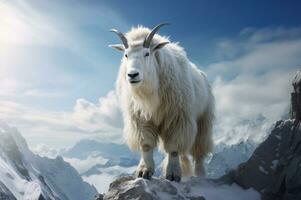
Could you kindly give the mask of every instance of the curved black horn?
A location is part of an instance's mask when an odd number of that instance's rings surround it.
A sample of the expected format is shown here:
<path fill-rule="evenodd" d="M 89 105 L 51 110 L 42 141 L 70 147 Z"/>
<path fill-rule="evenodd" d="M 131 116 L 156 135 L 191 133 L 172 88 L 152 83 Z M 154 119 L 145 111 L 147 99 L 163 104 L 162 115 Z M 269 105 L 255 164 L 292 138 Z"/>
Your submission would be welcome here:
<path fill-rule="evenodd" d="M 143 46 L 143 47 L 148 48 L 149 48 L 152 40 L 155 34 L 161 27 L 165 25 L 169 25 L 169 23 L 163 23 L 159 24 L 152 29 L 152 30 L 147 36 L 144 41 Z"/>
<path fill-rule="evenodd" d="M 128 47 L 128 42 L 126 38 L 123 33 L 122 33 L 115 29 L 110 29 L 110 32 L 114 32 L 115 33 L 119 36 L 122 41 L 125 48 L 127 49 Z"/>

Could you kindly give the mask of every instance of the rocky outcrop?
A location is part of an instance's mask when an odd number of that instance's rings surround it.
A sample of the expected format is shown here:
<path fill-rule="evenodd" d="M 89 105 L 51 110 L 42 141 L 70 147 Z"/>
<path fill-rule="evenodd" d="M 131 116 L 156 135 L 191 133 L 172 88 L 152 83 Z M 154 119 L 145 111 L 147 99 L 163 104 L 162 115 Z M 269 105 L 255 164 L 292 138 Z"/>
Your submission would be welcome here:
<path fill-rule="evenodd" d="M 151 180 L 141 179 L 143 178 L 136 179 L 130 176 L 126 177 L 120 178 L 111 183 L 109 191 L 105 195 L 100 195 L 95 199 L 100 200 L 115 200 L 119 199 L 122 200 L 126 199 L 145 200 L 160 200 L 165 199 L 188 200 L 208 200 L 212 199 L 217 200 L 236 200 L 240 199 L 249 200 L 259 200 L 260 198 L 259 194 L 252 189 L 244 190 L 235 184 L 231 185 L 220 185 L 213 180 L 208 180 L 200 178 L 193 177 L 188 180 L 179 183 L 158 178 L 154 178 Z"/>
<path fill-rule="evenodd" d="M 285 121 L 279 121 L 269 136 L 255 151 L 249 160 L 238 167 L 238 169 L 234 170 L 228 174 L 219 179 L 221 182 L 232 183 L 236 183 L 244 188 L 253 188 L 262 194 L 262 198 L 266 200 L 289 199 L 301 199 L 301 126 L 299 121 L 295 120 L 287 120 Z"/>
<path fill-rule="evenodd" d="M 299 70 L 296 74 L 294 78 L 292 83 L 294 91 L 291 94 L 291 118 L 299 120 L 301 119 L 301 70 Z"/>

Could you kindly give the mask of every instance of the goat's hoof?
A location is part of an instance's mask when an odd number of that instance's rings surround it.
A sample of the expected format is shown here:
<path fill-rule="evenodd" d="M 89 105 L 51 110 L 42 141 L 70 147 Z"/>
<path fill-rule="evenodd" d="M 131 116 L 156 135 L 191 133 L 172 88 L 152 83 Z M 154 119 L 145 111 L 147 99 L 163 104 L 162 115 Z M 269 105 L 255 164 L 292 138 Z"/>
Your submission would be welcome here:
<path fill-rule="evenodd" d="M 151 171 L 147 170 L 145 172 L 144 170 L 142 177 L 145 179 L 151 179 L 151 178 L 153 174 Z"/>
<path fill-rule="evenodd" d="M 147 179 L 151 179 L 153 174 L 153 172 L 149 170 L 143 170 L 145 171 L 140 170 L 142 171 L 138 171 L 137 176 L 139 178 Z"/>
<path fill-rule="evenodd" d="M 172 181 L 180 182 L 181 180 L 181 176 L 176 175 L 172 174 L 171 175 L 167 175 L 166 178 L 167 180 Z"/>

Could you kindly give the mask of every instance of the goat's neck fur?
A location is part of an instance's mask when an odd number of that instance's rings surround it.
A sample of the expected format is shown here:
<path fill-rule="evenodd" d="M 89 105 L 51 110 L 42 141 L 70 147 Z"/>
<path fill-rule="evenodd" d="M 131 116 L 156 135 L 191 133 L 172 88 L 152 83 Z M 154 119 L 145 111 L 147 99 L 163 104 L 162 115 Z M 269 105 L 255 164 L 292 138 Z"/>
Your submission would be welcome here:
<path fill-rule="evenodd" d="M 172 107 L 179 103 L 179 104 L 183 103 L 182 99 L 182 95 L 176 95 L 179 91 L 178 92 L 177 81 L 173 70 L 172 64 L 172 60 L 170 63 L 171 57 L 166 46 L 166 49 L 162 49 L 158 52 L 156 52 L 154 63 L 151 65 L 155 66 L 156 72 L 153 77 L 148 77 L 140 88 L 132 88 L 131 93 L 132 97 L 133 109 L 138 115 L 146 120 L 151 120 L 158 125 L 162 121 L 164 117 L 168 113 L 170 114 L 176 111 L 171 111 Z M 179 108 L 181 106 L 176 106 Z"/>
<path fill-rule="evenodd" d="M 133 110 L 146 120 L 150 120 L 154 114 L 157 110 L 160 104 L 159 91 L 160 86 L 159 85 L 159 81 L 157 77 L 153 76 L 154 77 L 149 77 L 145 79 L 143 83 L 140 87 L 136 88 L 135 87 L 131 87 L 132 101 Z"/>

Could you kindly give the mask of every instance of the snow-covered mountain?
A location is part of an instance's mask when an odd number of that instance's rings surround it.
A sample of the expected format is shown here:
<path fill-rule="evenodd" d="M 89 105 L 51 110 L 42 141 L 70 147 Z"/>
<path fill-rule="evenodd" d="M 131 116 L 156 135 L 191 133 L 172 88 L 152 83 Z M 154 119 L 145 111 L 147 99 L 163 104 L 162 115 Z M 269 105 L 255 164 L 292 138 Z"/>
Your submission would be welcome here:
<path fill-rule="evenodd" d="M 82 139 L 71 148 L 60 154 L 64 157 L 75 158 L 84 159 L 93 154 L 94 155 L 99 155 L 105 158 L 109 158 L 130 157 L 136 157 L 139 155 L 134 153 L 124 144 L 106 143 L 99 142 L 95 139 Z"/>
<path fill-rule="evenodd" d="M 207 176 L 210 178 L 217 178 L 222 176 L 229 172 L 231 170 L 236 168 L 239 164 L 244 162 L 248 160 L 254 151 L 257 146 L 258 145 L 248 139 L 247 141 L 238 143 L 233 145 L 229 145 L 222 143 L 217 146 L 215 151 L 212 156 L 208 161 L 206 164 L 207 172 Z"/>
<path fill-rule="evenodd" d="M 66 162 L 59 156 L 53 159 L 38 156 L 30 151 L 25 140 L 16 129 L 8 126 L 4 123 L 0 121 L 0 199 L 3 200 L 44 200 L 87 200 L 92 199 L 97 192 L 95 188 L 84 181 L 79 174 L 70 164 Z"/>

